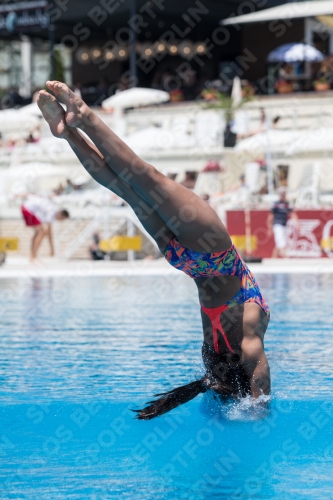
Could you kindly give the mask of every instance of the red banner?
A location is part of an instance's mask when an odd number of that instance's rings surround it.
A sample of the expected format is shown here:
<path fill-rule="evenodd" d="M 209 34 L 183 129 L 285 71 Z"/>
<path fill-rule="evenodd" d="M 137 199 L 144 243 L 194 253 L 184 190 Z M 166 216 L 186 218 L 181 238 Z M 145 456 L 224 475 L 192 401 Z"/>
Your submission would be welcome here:
<path fill-rule="evenodd" d="M 333 258 L 333 210 L 295 210 L 299 220 L 290 218 L 287 223 L 286 232 L 287 241 L 286 256 L 290 257 L 305 258 L 313 258 L 328 257 Z M 275 245 L 273 235 L 269 234 L 267 223 L 268 217 L 270 213 L 268 210 L 252 210 L 248 211 L 240 210 L 227 211 L 227 227 L 228 231 L 239 250 L 256 257 L 268 258 L 271 257 Z"/>

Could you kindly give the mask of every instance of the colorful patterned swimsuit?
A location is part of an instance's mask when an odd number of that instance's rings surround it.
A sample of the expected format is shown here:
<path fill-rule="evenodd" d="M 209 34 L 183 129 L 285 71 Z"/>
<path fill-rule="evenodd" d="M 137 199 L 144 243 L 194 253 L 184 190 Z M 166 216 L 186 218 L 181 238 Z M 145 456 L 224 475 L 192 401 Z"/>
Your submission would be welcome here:
<path fill-rule="evenodd" d="M 232 352 L 234 352 L 230 345 L 221 323 L 221 313 L 227 309 L 236 305 L 251 302 L 258 304 L 263 309 L 269 321 L 270 317 L 270 313 L 268 305 L 262 295 L 256 280 L 243 260 L 234 245 L 222 252 L 208 253 L 203 253 L 194 251 L 187 249 L 180 244 L 175 236 L 170 241 L 164 253 L 166 260 L 174 267 L 182 271 L 192 278 L 212 277 L 225 275 L 238 277 L 241 281 L 241 285 L 240 289 L 234 297 L 221 306 L 216 308 L 208 308 L 201 306 L 204 313 L 207 314 L 211 321 L 213 329 L 214 349 L 218 354 L 218 330 L 221 332 L 227 347 Z"/>

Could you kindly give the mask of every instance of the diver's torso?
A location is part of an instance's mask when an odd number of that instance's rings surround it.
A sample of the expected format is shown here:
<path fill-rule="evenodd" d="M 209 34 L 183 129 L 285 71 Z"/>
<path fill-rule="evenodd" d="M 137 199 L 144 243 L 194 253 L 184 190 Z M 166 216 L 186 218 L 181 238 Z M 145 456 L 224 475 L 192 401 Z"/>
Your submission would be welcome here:
<path fill-rule="evenodd" d="M 244 335 L 257 335 L 263 340 L 264 334 L 268 325 L 267 317 L 264 312 L 257 304 L 251 303 L 244 303 L 242 304 L 236 304 L 229 307 L 221 313 L 219 319 L 231 348 L 241 356 L 241 345 Z M 228 302 L 239 292 L 241 285 L 240 279 L 235 276 L 218 276 L 211 278 L 203 278 L 195 279 L 199 295 L 199 299 L 201 306 L 209 308 L 217 308 Z M 212 324 L 210 319 L 201 308 L 201 313 L 204 339 L 210 346 L 214 346 Z M 220 355 L 230 352 L 221 332 L 218 335 L 218 346 Z"/>

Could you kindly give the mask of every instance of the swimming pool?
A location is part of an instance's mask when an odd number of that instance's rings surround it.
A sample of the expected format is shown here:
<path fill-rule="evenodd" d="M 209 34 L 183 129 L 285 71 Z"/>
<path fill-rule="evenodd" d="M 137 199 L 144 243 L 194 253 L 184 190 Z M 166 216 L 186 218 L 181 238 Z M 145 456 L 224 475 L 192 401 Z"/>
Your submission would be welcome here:
<path fill-rule="evenodd" d="M 333 277 L 324 275 L 275 275 L 258 275 L 258 280 L 271 307 L 272 319 L 266 338 L 266 347 L 271 367 L 273 386 L 273 398 L 269 415 L 260 420 L 246 408 L 247 401 L 221 409 L 203 395 L 157 420 L 135 421 L 130 409 L 140 406 L 154 394 L 191 381 L 202 374 L 200 313 L 194 283 L 183 275 L 173 277 L 9 279 L 0 281 L 1 326 L 0 347 L 0 416 L 0 499 L 111 499 L 128 498 L 136 500 L 163 499 L 333 499 L 333 433 L 332 360 L 333 344 L 332 293 Z"/>

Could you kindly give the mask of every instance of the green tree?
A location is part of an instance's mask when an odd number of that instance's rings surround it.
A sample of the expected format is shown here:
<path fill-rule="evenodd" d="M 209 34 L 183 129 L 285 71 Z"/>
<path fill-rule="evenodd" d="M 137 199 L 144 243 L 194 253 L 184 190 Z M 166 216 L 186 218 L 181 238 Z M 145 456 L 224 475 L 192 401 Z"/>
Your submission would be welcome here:
<path fill-rule="evenodd" d="M 231 121 L 233 117 L 235 112 L 239 109 L 246 103 L 253 99 L 250 97 L 244 97 L 238 106 L 234 106 L 232 97 L 224 93 L 216 91 L 216 99 L 209 104 L 205 104 L 205 108 L 214 109 L 219 109 L 223 110 L 227 124 Z"/>

